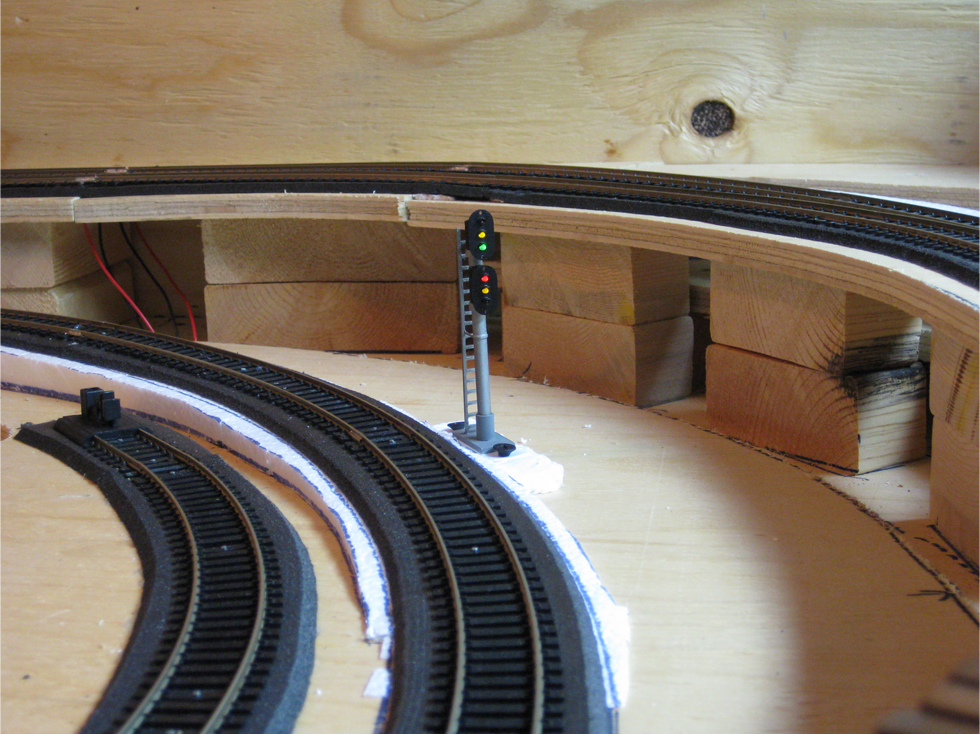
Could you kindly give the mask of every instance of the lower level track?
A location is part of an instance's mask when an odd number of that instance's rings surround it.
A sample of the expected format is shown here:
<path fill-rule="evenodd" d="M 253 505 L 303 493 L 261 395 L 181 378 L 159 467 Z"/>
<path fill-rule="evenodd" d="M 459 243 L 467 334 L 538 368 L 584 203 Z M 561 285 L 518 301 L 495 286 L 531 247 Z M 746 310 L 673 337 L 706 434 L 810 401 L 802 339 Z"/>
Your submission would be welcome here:
<path fill-rule="evenodd" d="M 124 328 L 5 311 L 2 330 L 4 344 L 137 374 L 190 390 L 231 407 L 282 436 L 338 480 L 340 486 L 375 535 L 393 591 L 392 608 L 395 624 L 391 690 L 385 729 L 392 732 L 600 732 L 613 730 L 613 717 L 607 706 L 597 643 L 582 597 L 555 547 L 509 493 L 453 447 L 418 424 L 369 399 L 299 374 L 207 347 Z"/>
<path fill-rule="evenodd" d="M 136 628 L 114 678 L 83 729 L 82 734 L 190 732 L 289 732 L 301 708 L 313 663 L 316 605 L 312 566 L 295 533 L 265 499 L 222 462 L 172 431 L 128 418 L 108 421 L 94 420 L 84 415 L 66 417 L 49 424 L 24 426 L 17 439 L 52 454 L 98 482 L 131 533 L 144 565 L 144 593 Z"/>

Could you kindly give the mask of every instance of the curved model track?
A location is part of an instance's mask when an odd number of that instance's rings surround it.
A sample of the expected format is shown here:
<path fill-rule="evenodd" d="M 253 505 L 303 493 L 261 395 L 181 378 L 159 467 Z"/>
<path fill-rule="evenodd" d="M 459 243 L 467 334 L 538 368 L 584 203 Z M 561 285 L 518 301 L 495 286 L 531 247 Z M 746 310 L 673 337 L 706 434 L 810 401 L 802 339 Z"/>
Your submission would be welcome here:
<path fill-rule="evenodd" d="M 607 709 L 597 642 L 581 595 L 553 544 L 507 491 L 447 442 L 415 422 L 365 397 L 287 370 L 200 345 L 120 327 L 14 312 L 3 312 L 3 344 L 140 375 L 201 394 L 246 415 L 285 439 L 333 476 L 376 538 L 393 591 L 392 608 L 395 624 L 392 685 L 385 730 L 392 732 L 600 732 L 613 730 L 612 712 Z"/>
<path fill-rule="evenodd" d="M 973 287 L 978 286 L 978 218 L 921 205 L 887 201 L 855 195 L 756 183 L 664 174 L 600 169 L 482 164 L 364 164 L 360 165 L 247 166 L 170 168 L 3 170 L 3 197 L 92 197 L 183 194 L 276 193 L 379 193 L 440 195 L 472 200 L 645 214 L 698 221 L 831 243 L 895 257 L 930 269 Z"/>
<path fill-rule="evenodd" d="M 16 438 L 56 456 L 98 483 L 127 527 L 140 553 L 145 582 L 137 624 L 115 675 L 81 734 L 178 732 L 183 731 L 253 734 L 291 731 L 305 697 L 314 656 L 316 600 L 312 565 L 297 535 L 269 501 L 219 459 L 171 430 L 127 417 L 105 420 L 84 414 L 87 397 L 112 395 L 93 388 L 83 391 L 83 415 L 68 416 L 49 424 L 24 426 Z"/>

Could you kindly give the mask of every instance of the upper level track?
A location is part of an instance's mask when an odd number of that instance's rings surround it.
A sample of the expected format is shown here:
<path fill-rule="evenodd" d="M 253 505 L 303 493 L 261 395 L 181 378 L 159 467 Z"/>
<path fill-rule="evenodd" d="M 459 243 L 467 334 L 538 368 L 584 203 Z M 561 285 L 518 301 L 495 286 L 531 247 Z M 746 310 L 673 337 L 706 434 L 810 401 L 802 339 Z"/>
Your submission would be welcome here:
<path fill-rule="evenodd" d="M 597 643 L 582 599 L 556 548 L 510 493 L 445 440 L 388 407 L 362 396 L 304 375 L 206 346 L 118 326 L 4 311 L 1 333 L 5 344 L 153 379 L 203 395 L 253 419 L 289 442 L 336 481 L 375 536 L 393 592 L 393 682 L 385 730 L 391 732 L 530 732 L 611 731 Z"/>
<path fill-rule="evenodd" d="M 933 207 L 848 194 L 741 181 L 607 169 L 491 164 L 420 163 L 416 164 L 367 164 L 99 169 L 4 170 L 1 177 L 4 197 L 87 197 L 252 193 L 370 193 L 442 195 L 479 202 L 489 201 L 660 216 L 813 240 L 890 256 L 927 268 L 969 286 L 978 287 L 978 217 Z"/>

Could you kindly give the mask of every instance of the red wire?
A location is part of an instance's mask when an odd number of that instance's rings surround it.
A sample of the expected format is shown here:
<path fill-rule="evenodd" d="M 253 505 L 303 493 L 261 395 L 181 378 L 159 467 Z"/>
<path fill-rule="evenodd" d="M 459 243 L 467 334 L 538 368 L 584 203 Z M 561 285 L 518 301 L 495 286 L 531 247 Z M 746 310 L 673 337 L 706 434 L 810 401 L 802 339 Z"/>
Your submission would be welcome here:
<path fill-rule="evenodd" d="M 189 300 L 177 284 L 165 266 L 157 256 L 151 247 L 142 232 L 138 224 L 134 223 L 134 229 L 149 253 L 164 273 L 185 304 L 189 318 L 192 332 L 192 341 L 198 341 L 198 334 L 196 324 Z"/>
<path fill-rule="evenodd" d="M 109 271 L 107 266 L 98 255 L 93 238 L 87 224 L 83 224 L 84 231 L 88 240 L 93 256 L 106 276 L 134 310 L 150 332 L 154 332 L 153 327 L 142 312 L 136 305 L 120 284 L 116 281 Z"/>

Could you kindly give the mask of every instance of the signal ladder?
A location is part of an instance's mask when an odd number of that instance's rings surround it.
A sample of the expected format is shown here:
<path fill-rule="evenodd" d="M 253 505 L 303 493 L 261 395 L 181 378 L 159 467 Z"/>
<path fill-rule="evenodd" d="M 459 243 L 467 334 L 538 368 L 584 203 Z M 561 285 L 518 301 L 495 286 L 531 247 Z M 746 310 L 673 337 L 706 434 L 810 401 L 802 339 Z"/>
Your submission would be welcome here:
<path fill-rule="evenodd" d="M 470 289 L 467 274 L 469 258 L 463 231 L 457 230 L 458 279 L 459 287 L 462 362 L 464 419 L 461 428 L 464 433 L 476 433 L 476 408 L 478 404 L 476 383 L 475 348 L 473 333 L 473 313 L 470 304 Z"/>

